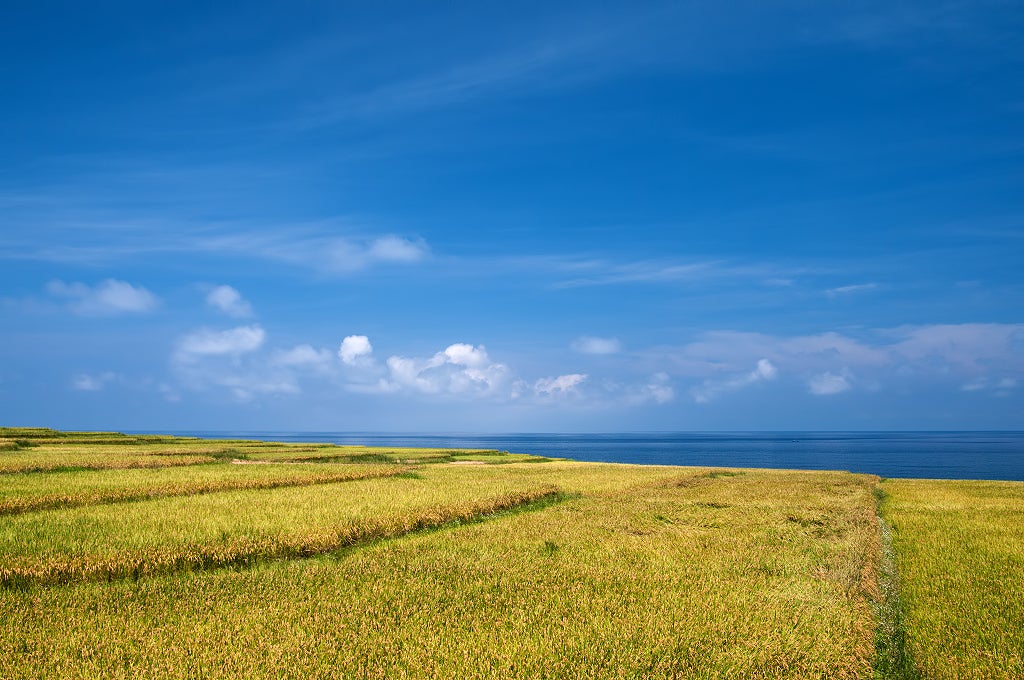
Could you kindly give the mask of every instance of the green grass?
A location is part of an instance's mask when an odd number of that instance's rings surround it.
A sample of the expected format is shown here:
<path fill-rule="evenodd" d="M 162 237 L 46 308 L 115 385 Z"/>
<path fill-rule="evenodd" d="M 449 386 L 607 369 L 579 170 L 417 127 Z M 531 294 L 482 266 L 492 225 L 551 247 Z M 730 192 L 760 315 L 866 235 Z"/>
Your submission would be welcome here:
<path fill-rule="evenodd" d="M 1024 678 L 1024 525 L 1024 484 L 1009 482 L 902 480 L 891 479 L 882 484 L 887 496 L 882 513 L 893 526 L 893 539 L 901 586 L 907 652 L 921 678 Z"/>

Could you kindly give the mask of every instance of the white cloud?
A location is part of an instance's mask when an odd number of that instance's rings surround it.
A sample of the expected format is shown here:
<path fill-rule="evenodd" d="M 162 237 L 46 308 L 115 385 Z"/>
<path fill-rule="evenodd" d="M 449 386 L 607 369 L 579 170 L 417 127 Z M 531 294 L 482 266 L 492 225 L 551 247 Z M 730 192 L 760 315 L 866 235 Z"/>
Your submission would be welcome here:
<path fill-rule="evenodd" d="M 207 304 L 232 317 L 247 317 L 252 315 L 252 309 L 250 303 L 244 300 L 238 290 L 228 285 L 221 285 L 210 290 L 206 297 Z"/>
<path fill-rule="evenodd" d="M 756 382 L 760 380 L 769 380 L 775 378 L 777 374 L 777 369 L 771 362 L 766 359 L 760 359 L 755 369 L 748 377 L 748 382 Z"/>
<path fill-rule="evenodd" d="M 485 366 L 489 360 L 483 346 L 475 347 L 471 345 L 463 343 L 456 343 L 445 349 L 443 353 L 447 361 L 455 365 L 476 368 Z"/>
<path fill-rule="evenodd" d="M 354 365 L 362 358 L 369 357 L 373 350 L 372 346 L 367 336 L 363 335 L 352 335 L 344 338 L 338 349 L 338 356 L 345 364 Z"/>
<path fill-rule="evenodd" d="M 69 300 L 70 309 L 75 313 L 84 316 L 109 316 L 123 314 L 150 312 L 158 306 L 159 300 L 150 292 L 141 286 L 137 287 L 123 281 L 108 279 L 92 287 L 79 282 L 68 284 L 58 280 L 50 282 L 47 288 L 51 295 Z"/>
<path fill-rule="evenodd" d="M 662 404 L 667 403 L 675 398 L 675 392 L 670 383 L 670 377 L 665 372 L 660 372 L 652 376 L 648 382 L 637 389 L 632 390 L 627 393 L 627 403 L 639 405 L 651 401 L 657 404 Z"/>
<path fill-rule="evenodd" d="M 822 396 L 837 394 L 849 390 L 851 386 L 847 378 L 842 375 L 830 372 L 826 372 L 813 376 L 808 382 L 808 388 L 811 394 Z"/>
<path fill-rule="evenodd" d="M 715 331 L 702 334 L 695 342 L 659 353 L 653 358 L 670 366 L 675 375 L 698 378 L 712 378 L 727 372 L 739 372 L 760 358 L 766 359 L 776 366 L 798 373 L 812 373 L 838 369 L 843 366 L 884 366 L 890 363 L 891 355 L 885 348 L 876 346 L 832 332 L 813 335 L 781 337 L 757 333 L 726 331 Z"/>
<path fill-rule="evenodd" d="M 257 324 L 218 331 L 203 328 L 181 337 L 172 358 L 180 388 L 196 391 L 206 391 L 215 388 L 226 389 L 236 400 L 247 401 L 261 395 L 288 395 L 302 392 L 297 378 L 303 373 L 328 374 L 333 357 L 329 351 L 304 345 L 268 353 L 262 351 L 267 335 Z M 163 385 L 158 388 L 169 400 L 179 400 L 181 395 L 176 386 Z"/>
<path fill-rule="evenodd" d="M 759 382 L 771 380 L 777 376 L 779 370 L 768 360 L 763 358 L 758 360 L 754 370 L 747 373 L 737 375 L 724 379 L 707 379 L 700 386 L 693 388 L 692 393 L 695 401 L 699 403 L 707 403 L 719 395 L 725 393 L 739 390 Z"/>
<path fill-rule="evenodd" d="M 621 344 L 617 338 L 606 338 L 586 336 L 582 336 L 573 341 L 571 346 L 574 351 L 585 354 L 598 355 L 607 355 L 617 353 L 621 351 Z"/>
<path fill-rule="evenodd" d="M 589 377 L 585 374 L 567 374 L 549 378 L 542 378 L 536 381 L 534 385 L 534 392 L 539 395 L 546 396 L 553 396 L 559 394 L 564 394 L 576 391 L 574 390 Z"/>
<path fill-rule="evenodd" d="M 463 343 L 456 343 L 428 358 L 389 357 L 386 362 L 387 376 L 372 384 L 354 384 L 349 387 L 356 391 L 381 393 L 407 391 L 416 393 L 476 396 L 496 396 L 509 378 L 509 368 L 503 364 L 492 361 L 483 346 L 475 346 Z"/>
<path fill-rule="evenodd" d="M 110 372 L 107 372 L 97 375 L 82 373 L 75 375 L 72 381 L 72 388 L 81 391 L 100 391 L 117 378 L 116 374 Z"/>
<path fill-rule="evenodd" d="M 257 325 L 242 326 L 223 331 L 215 331 L 207 329 L 202 329 L 186 335 L 179 341 L 175 357 L 181 361 L 191 361 L 199 357 L 210 356 L 235 356 L 257 350 L 263 345 L 265 338 L 265 333 L 261 327 Z"/>
<path fill-rule="evenodd" d="M 759 359 L 765 360 L 788 376 L 802 380 L 813 395 L 834 394 L 854 387 L 851 375 L 856 374 L 856 384 L 867 389 L 881 389 L 887 384 L 922 378 L 949 382 L 951 388 L 966 391 L 1007 390 L 999 385 L 1001 380 L 1024 381 L 1024 324 L 938 324 L 861 331 L 857 338 L 833 332 L 810 335 L 783 336 L 725 331 L 705 332 L 695 341 L 677 348 L 663 348 L 642 353 L 647 362 L 667 369 L 675 378 L 685 377 L 705 381 L 691 391 L 698 400 L 707 400 L 744 383 L 743 367 Z M 735 377 L 723 379 L 719 376 L 731 374 Z"/>
<path fill-rule="evenodd" d="M 1024 324 L 945 324 L 925 326 L 905 326 L 890 330 L 887 334 L 897 339 L 889 351 L 898 359 L 934 369 L 946 368 L 951 371 L 985 376 L 1001 367 L 1012 369 L 1016 372 L 1024 372 Z"/>
<path fill-rule="evenodd" d="M 307 368 L 319 370 L 326 370 L 332 363 L 334 357 L 328 349 L 317 349 L 307 344 L 302 344 L 287 350 L 279 350 L 275 355 L 273 361 L 276 365 L 299 368 Z"/>

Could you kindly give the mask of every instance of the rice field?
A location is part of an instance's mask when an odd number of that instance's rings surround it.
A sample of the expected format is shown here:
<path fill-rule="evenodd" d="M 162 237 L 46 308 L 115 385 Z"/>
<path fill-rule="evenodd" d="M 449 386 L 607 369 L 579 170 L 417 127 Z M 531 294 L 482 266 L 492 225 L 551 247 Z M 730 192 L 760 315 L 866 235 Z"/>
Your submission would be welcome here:
<path fill-rule="evenodd" d="M 622 465 L 553 460 L 497 451 L 389 449 L 0 429 L 0 568 L 0 677 L 629 678 L 733 678 L 1020 677 L 1022 607 L 1016 595 L 1022 580 L 1020 524 L 1024 485 L 896 481 L 846 473 Z M 886 542 L 877 502 L 892 531 L 900 582 L 898 631 L 880 620 Z M 908 676 L 879 663 L 881 644 L 898 632 L 913 663 Z M 174 466 L 124 466 L 122 461 L 191 455 L 196 461 Z M 71 463 L 53 468 L 32 460 L 53 461 L 58 454 Z"/>
<path fill-rule="evenodd" d="M 468 449 L 429 449 L 341 446 L 324 443 L 293 444 L 243 440 L 204 440 L 195 438 L 152 435 L 122 435 L 115 433 L 62 432 L 40 428 L 0 428 L 0 473 L 149 468 L 194 465 L 227 461 L 315 463 L 437 463 L 467 461 L 497 464 L 516 462 L 542 462 L 548 459 L 524 454 L 514 454 L 500 451 Z"/>
<path fill-rule="evenodd" d="M 268 489 L 289 486 L 303 486 L 398 475 L 410 472 L 410 466 L 369 466 L 346 464 L 316 465 L 298 464 L 289 466 L 261 465 L 236 465 L 224 466 L 198 465 L 152 469 L 128 469 L 112 474 L 108 471 L 44 472 L 37 474 L 10 475 L 0 480 L 0 515 L 4 515 L 57 508 L 152 499 L 157 497 L 195 495 L 219 491 Z"/>

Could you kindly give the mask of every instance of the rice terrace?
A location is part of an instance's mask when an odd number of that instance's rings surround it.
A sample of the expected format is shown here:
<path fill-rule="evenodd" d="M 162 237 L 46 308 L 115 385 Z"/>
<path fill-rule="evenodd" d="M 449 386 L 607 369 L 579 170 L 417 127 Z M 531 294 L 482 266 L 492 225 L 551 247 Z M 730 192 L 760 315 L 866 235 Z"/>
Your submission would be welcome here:
<path fill-rule="evenodd" d="M 1024 678 L 1024 483 L 888 479 L 841 472 L 651 466 L 580 462 L 496 451 L 403 449 L 5 428 L 0 430 L 0 675 L 5 678 L 106 677 L 607 678 Z"/>

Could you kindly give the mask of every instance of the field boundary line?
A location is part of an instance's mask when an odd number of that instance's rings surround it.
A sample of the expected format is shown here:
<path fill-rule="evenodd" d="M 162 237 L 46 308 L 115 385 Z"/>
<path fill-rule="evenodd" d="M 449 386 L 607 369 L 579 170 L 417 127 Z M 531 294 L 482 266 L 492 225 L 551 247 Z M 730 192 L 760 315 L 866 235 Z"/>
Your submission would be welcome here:
<path fill-rule="evenodd" d="M 901 587 L 892 535 L 893 527 L 883 518 L 883 510 L 889 495 L 879 486 L 880 482 L 875 484 L 876 510 L 880 529 L 881 549 L 881 560 L 879 565 L 878 580 L 879 597 L 874 604 L 876 623 L 876 646 L 875 677 L 881 680 L 920 680 L 921 676 L 907 643 L 904 619 L 904 608 L 901 596 Z"/>

